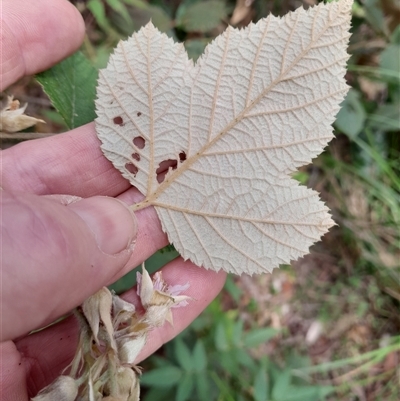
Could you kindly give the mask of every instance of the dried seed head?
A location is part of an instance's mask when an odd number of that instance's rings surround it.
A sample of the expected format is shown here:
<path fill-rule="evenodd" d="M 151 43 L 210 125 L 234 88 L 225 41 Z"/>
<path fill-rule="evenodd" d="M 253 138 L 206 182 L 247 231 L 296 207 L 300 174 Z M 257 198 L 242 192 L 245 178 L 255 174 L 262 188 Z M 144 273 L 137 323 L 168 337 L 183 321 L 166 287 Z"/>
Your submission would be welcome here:
<path fill-rule="evenodd" d="M 83 303 L 82 308 L 83 312 L 91 327 L 94 339 L 99 346 L 100 342 L 98 337 L 100 328 L 100 322 L 102 322 L 105 328 L 108 338 L 106 338 L 107 344 L 116 350 L 116 347 L 114 339 L 114 330 L 111 317 L 111 310 L 113 301 L 111 292 L 105 287 L 104 287 L 89 298 Z"/>
<path fill-rule="evenodd" d="M 128 364 L 133 365 L 136 359 L 140 352 L 143 348 L 146 343 L 147 337 L 147 333 L 132 339 L 123 340 L 118 344 L 119 350 L 119 357 L 122 364 Z"/>
<path fill-rule="evenodd" d="M 4 131 L 12 133 L 20 131 L 30 127 L 40 122 L 45 124 L 45 121 L 28 116 L 24 114 L 27 104 L 20 108 L 19 107 L 20 104 L 18 100 L 13 100 L 13 96 L 9 96 L 7 101 L 7 105 L 0 111 L 0 131 Z"/>
<path fill-rule="evenodd" d="M 154 274 L 153 281 L 143 266 L 143 274 L 138 274 L 138 292 L 145 310 L 144 313 L 137 313 L 135 306 L 113 294 L 105 287 L 86 300 L 81 307 L 76 310 L 75 314 L 80 324 L 80 336 L 78 348 L 75 356 L 69 367 L 71 376 L 62 376 L 39 393 L 33 400 L 38 401 L 48 401 L 52 400 L 63 401 L 139 401 L 140 390 L 139 381 L 140 369 L 135 365 L 135 361 L 145 345 L 148 334 L 153 328 L 162 326 L 167 319 L 172 325 L 172 317 L 171 308 L 180 306 L 191 298 L 178 294 L 188 288 L 189 284 L 170 286 L 163 280 L 161 272 Z"/>
<path fill-rule="evenodd" d="M 60 376 L 51 384 L 38 393 L 36 397 L 32 398 L 32 401 L 55 401 L 53 400 L 62 401 L 74 401 L 78 393 L 78 386 L 76 380 L 69 376 Z"/>
<path fill-rule="evenodd" d="M 143 274 L 137 273 L 137 292 L 141 299 L 142 304 L 146 311 L 145 321 L 150 325 L 157 327 L 162 326 L 167 321 L 173 324 L 171 308 L 173 308 L 187 305 L 187 301 L 193 299 L 187 296 L 179 295 L 180 292 L 189 288 L 189 284 L 182 285 L 168 286 L 162 277 L 162 273 L 157 271 L 152 280 L 143 266 L 142 273 Z"/>
<path fill-rule="evenodd" d="M 117 380 L 119 391 L 119 396 L 128 398 L 137 393 L 138 388 L 139 384 L 136 372 L 129 368 L 125 367 L 121 367 L 117 374 Z"/>

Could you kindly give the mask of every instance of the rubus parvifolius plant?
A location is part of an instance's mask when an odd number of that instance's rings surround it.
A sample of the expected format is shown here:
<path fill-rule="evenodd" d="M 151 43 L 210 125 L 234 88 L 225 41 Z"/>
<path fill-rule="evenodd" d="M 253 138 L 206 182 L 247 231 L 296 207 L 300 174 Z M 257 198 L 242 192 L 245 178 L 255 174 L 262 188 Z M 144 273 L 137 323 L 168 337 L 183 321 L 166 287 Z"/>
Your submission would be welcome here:
<path fill-rule="evenodd" d="M 184 258 L 206 268 L 248 274 L 268 272 L 279 265 L 300 258 L 334 224 L 327 209 L 316 192 L 298 184 L 290 175 L 320 153 L 333 136 L 331 125 L 348 90 L 345 79 L 352 0 L 341 0 L 305 10 L 301 8 L 281 18 L 270 16 L 241 30 L 230 27 L 210 44 L 196 63 L 189 60 L 183 45 L 175 43 L 150 23 L 126 41 L 120 42 L 110 58 L 107 68 L 100 71 L 96 104 L 96 128 L 105 155 L 143 195 L 143 199 L 132 207 L 135 211 L 153 205 L 170 240 Z M 157 275 L 154 285 L 144 270 L 138 293 L 145 310 L 144 316 L 136 313 L 135 308 L 104 289 L 87 300 L 76 313 L 82 327 L 80 345 L 68 376 L 62 376 L 34 399 L 47 401 L 55 393 L 60 400 L 139 400 L 138 369 L 133 362 L 145 342 L 147 332 L 169 320 L 170 308 L 187 299 L 176 295 Z"/>

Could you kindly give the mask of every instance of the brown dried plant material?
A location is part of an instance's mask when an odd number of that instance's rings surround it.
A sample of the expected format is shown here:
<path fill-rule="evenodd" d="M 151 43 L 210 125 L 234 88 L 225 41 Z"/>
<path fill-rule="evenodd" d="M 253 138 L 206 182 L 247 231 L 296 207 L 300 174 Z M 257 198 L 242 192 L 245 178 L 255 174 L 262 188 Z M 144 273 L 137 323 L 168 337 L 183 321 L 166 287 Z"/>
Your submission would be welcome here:
<path fill-rule="evenodd" d="M 192 298 L 179 294 L 188 288 L 189 284 L 169 286 L 164 280 L 160 271 L 151 279 L 143 265 L 143 274 L 138 273 L 138 293 L 145 311 L 138 313 L 135 306 L 113 294 L 105 287 L 89 298 L 84 303 L 76 312 L 81 331 L 78 348 L 74 358 L 69 367 L 69 376 L 61 376 L 55 381 L 40 392 L 32 401 L 48 401 L 52 400 L 67 401 L 140 401 L 140 388 L 139 384 L 140 368 L 135 365 L 135 361 L 145 345 L 149 332 L 156 327 L 160 327 L 167 321 L 172 322 L 171 308 L 185 305 Z"/>
<path fill-rule="evenodd" d="M 229 23 L 232 25 L 236 25 L 240 23 L 247 20 L 251 20 L 252 12 L 252 5 L 254 1 L 255 0 L 237 0 L 236 5 Z"/>
<path fill-rule="evenodd" d="M 13 96 L 9 96 L 7 102 L 6 106 L 0 111 L 0 131 L 6 131 L 4 132 L 14 133 L 23 130 L 39 123 L 46 123 L 43 120 L 28 116 L 24 114 L 27 106 L 27 103 L 23 107 L 19 107 L 20 103 L 18 100 L 13 100 Z"/>
<path fill-rule="evenodd" d="M 99 333 L 100 323 L 105 327 L 108 338 L 106 340 L 109 346 L 116 350 L 116 345 L 113 336 L 114 328 L 111 319 L 111 310 L 113 302 L 112 295 L 108 289 L 104 287 L 85 301 L 82 305 L 83 312 L 91 328 L 94 339 L 99 346 L 100 342 L 98 336 Z"/>
<path fill-rule="evenodd" d="M 72 377 L 68 376 L 59 376 L 53 383 L 42 390 L 33 400 L 36 401 L 74 401 L 78 394 L 78 385 L 76 381 Z"/>
<path fill-rule="evenodd" d="M 147 321 L 153 326 L 158 327 L 163 325 L 167 321 L 171 324 L 173 324 L 171 308 L 186 306 L 191 298 L 183 295 L 179 295 L 180 292 L 184 291 L 189 287 L 188 283 L 182 286 L 168 286 L 163 279 L 160 272 L 155 273 L 153 280 L 150 277 L 148 273 L 143 266 L 142 274 L 138 273 L 137 276 L 137 281 L 138 285 L 137 290 L 139 296 L 147 314 Z"/>
<path fill-rule="evenodd" d="M 117 47 L 106 69 L 100 71 L 96 105 L 97 111 L 96 127 L 104 154 L 145 197 L 133 207 L 134 211 L 153 205 L 170 240 L 184 258 L 206 268 L 249 274 L 266 272 L 305 255 L 311 245 L 320 239 L 333 224 L 328 210 L 315 191 L 299 185 L 291 176 L 299 166 L 310 163 L 333 137 L 332 124 L 348 89 L 345 78 L 352 0 L 341 0 L 311 7 L 307 11 L 301 8 L 281 18 L 270 16 L 244 29 L 229 28 L 209 45 L 196 64 L 189 60 L 184 47 L 161 33 L 150 23 Z M 162 177 L 160 169 L 168 160 L 170 166 Z"/>

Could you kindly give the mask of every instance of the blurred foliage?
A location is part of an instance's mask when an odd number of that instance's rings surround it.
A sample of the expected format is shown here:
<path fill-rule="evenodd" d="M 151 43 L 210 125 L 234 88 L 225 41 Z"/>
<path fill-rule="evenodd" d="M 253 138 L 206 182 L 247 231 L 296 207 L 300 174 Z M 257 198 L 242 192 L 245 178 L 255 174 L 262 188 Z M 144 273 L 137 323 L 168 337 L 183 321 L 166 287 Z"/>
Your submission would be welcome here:
<path fill-rule="evenodd" d="M 271 341 L 280 334 L 278 330 L 270 328 L 245 327 L 236 310 L 231 310 L 227 313 L 222 307 L 220 296 L 208 307 L 207 311 L 194 321 L 191 326 L 164 347 L 163 356 L 154 356 L 144 364 L 145 370 L 141 380 L 142 386 L 151 388 L 145 394 L 143 401 L 167 400 L 186 401 L 206 401 L 215 400 L 238 401 L 252 400 L 257 401 L 317 401 L 323 399 L 335 389 L 331 386 L 314 385 L 292 374 L 293 369 L 301 369 L 310 365 L 310 361 L 293 353 L 286 355 L 284 369 L 266 356 L 255 358 L 258 347 Z M 146 366 L 151 365 L 152 369 L 147 372 Z"/>
<path fill-rule="evenodd" d="M 247 295 L 240 282 L 229 277 L 224 291 L 192 325 L 144 364 L 143 384 L 149 387 L 144 396 L 144 401 L 173 400 L 211 401 L 356 400 L 374 400 L 397 401 L 400 397 L 396 373 L 399 369 L 400 235 L 400 6 L 397 0 L 357 0 L 353 7 L 352 36 L 350 40 L 347 80 L 351 88 L 334 123 L 336 138 L 312 166 L 302 168 L 295 176 L 301 183 L 317 189 L 330 208 L 338 224 L 316 248 L 316 252 L 298 263 L 295 269 L 288 267 L 284 269 L 295 281 L 294 296 L 288 302 L 297 325 L 284 319 L 279 332 L 267 326 L 274 326 L 272 317 L 259 321 L 261 298 Z M 183 42 L 191 58 L 197 60 L 208 44 L 230 24 L 240 28 L 271 13 L 282 15 L 303 3 L 297 0 L 254 1 L 250 0 L 71 0 L 81 12 L 87 25 L 87 36 L 82 50 L 89 62 L 97 69 L 105 67 L 109 55 L 116 43 L 152 20 L 153 24 L 176 40 Z M 92 101 L 94 81 L 71 83 L 72 71 L 78 71 L 75 62 L 77 55 L 58 65 L 38 78 L 69 127 L 85 122 L 72 120 L 71 112 L 51 85 L 60 87 L 59 76 L 67 80 L 67 95 L 80 86 L 90 94 L 88 102 Z M 319 357 L 313 354 L 313 346 L 305 344 L 305 334 L 297 335 L 298 326 L 309 323 L 297 320 L 312 313 L 312 319 L 323 323 L 327 331 L 320 341 L 326 349 Z M 147 268 L 154 271 L 178 255 L 170 246 L 147 262 Z M 118 293 L 130 287 L 136 282 L 132 272 L 113 286 Z M 273 286 L 260 291 L 275 297 Z M 87 115 L 93 118 L 94 104 L 87 103 L 91 108 Z M 303 0 L 304 7 L 314 4 L 313 0 Z M 78 75 L 83 75 L 92 68 L 84 67 Z M 252 285 L 258 286 L 256 277 Z"/>

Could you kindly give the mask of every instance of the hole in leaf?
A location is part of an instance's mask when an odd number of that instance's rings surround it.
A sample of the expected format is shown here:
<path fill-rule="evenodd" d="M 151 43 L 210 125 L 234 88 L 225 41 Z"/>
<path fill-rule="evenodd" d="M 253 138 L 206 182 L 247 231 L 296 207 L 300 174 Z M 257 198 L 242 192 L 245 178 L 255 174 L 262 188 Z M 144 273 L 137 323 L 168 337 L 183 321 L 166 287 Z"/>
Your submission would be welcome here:
<path fill-rule="evenodd" d="M 186 154 L 183 150 L 179 155 L 179 159 L 181 163 L 182 162 L 186 160 Z"/>
<path fill-rule="evenodd" d="M 131 163 L 127 163 L 126 162 L 125 167 L 129 173 L 134 174 L 132 175 L 136 175 L 138 171 L 138 167 Z"/>
<path fill-rule="evenodd" d="M 133 153 L 132 156 L 132 158 L 138 161 L 140 161 L 140 155 L 137 153 Z"/>
<path fill-rule="evenodd" d="M 143 149 L 145 146 L 145 139 L 143 137 L 139 136 L 137 138 L 136 136 L 133 140 L 134 145 L 139 149 Z"/>
<path fill-rule="evenodd" d="M 157 177 L 157 181 L 161 184 L 164 180 L 166 175 L 169 170 L 170 169 L 175 170 L 177 167 L 177 160 L 173 159 L 163 160 L 159 165 L 159 166 L 156 171 Z"/>
<path fill-rule="evenodd" d="M 137 112 L 137 116 L 139 117 L 143 114 L 141 112 Z"/>
<path fill-rule="evenodd" d="M 114 124 L 121 126 L 123 125 L 123 120 L 121 116 L 115 116 L 113 120 Z"/>

